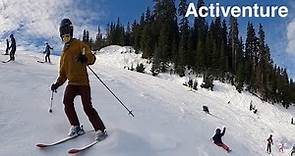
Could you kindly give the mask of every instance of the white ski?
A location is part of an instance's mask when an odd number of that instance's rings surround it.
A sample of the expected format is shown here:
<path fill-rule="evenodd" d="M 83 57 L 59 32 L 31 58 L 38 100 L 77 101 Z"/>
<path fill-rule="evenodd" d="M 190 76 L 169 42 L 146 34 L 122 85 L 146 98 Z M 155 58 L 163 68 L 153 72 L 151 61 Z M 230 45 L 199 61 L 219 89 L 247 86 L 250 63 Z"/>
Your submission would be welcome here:
<path fill-rule="evenodd" d="M 35 145 L 38 147 L 43 148 L 57 145 L 73 139 L 81 135 L 75 135 L 73 136 L 69 136 L 60 140 L 59 140 L 55 142 L 45 144 L 47 143 L 39 143 Z"/>
<path fill-rule="evenodd" d="M 87 149 L 88 149 L 100 141 L 94 141 L 82 147 L 78 148 L 73 148 L 69 150 L 68 151 L 69 154 L 76 154 Z"/>

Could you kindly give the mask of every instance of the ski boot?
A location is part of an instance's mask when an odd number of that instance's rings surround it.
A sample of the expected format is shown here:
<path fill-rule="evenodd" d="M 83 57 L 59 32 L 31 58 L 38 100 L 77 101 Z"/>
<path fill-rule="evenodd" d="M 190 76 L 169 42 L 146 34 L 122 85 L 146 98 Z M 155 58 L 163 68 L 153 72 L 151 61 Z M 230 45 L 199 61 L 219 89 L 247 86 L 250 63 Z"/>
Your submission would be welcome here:
<path fill-rule="evenodd" d="M 69 131 L 68 136 L 70 136 L 79 135 L 77 136 L 85 134 L 85 131 L 83 129 L 83 125 L 79 126 L 71 126 L 70 130 Z"/>
<path fill-rule="evenodd" d="M 106 130 L 103 131 L 99 130 L 95 132 L 95 140 L 97 141 L 101 141 L 105 139 L 108 135 Z"/>

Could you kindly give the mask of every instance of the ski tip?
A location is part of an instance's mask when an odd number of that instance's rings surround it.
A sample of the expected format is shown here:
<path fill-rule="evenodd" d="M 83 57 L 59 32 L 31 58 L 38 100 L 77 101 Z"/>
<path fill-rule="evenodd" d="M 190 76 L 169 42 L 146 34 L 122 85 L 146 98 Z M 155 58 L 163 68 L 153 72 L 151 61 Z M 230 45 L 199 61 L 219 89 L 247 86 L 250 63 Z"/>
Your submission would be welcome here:
<path fill-rule="evenodd" d="M 71 149 L 67 152 L 70 154 L 75 154 L 80 152 L 80 150 L 76 149 Z"/>
<path fill-rule="evenodd" d="M 40 148 L 47 147 L 45 144 L 36 144 L 36 146 Z"/>

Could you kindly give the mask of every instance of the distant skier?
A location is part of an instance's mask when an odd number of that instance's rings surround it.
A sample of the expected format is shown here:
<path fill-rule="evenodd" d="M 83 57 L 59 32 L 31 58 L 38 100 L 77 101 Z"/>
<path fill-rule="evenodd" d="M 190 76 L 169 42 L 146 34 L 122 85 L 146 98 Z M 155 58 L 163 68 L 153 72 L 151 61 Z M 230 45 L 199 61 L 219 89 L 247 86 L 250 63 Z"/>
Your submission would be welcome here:
<path fill-rule="evenodd" d="M 251 100 L 250 105 L 250 110 L 251 112 L 254 108 Z"/>
<path fill-rule="evenodd" d="M 50 50 L 54 50 L 53 49 L 48 43 L 47 41 L 46 44 L 46 45 L 44 53 L 46 54 L 45 57 L 45 62 L 47 62 L 47 59 L 49 63 L 51 63 L 50 56 Z"/>
<path fill-rule="evenodd" d="M 294 125 L 294 120 L 292 116 L 291 120 L 291 124 Z"/>
<path fill-rule="evenodd" d="M 254 114 L 257 114 L 258 110 L 256 107 L 253 111 Z"/>
<path fill-rule="evenodd" d="M 190 78 L 189 77 L 188 86 L 189 88 L 193 88 L 193 80 Z"/>
<path fill-rule="evenodd" d="M 222 133 L 221 130 L 222 129 L 217 128 L 215 131 L 215 133 L 213 137 L 212 138 L 215 145 L 216 143 L 216 145 L 221 147 L 227 151 L 228 152 L 230 152 L 231 151 L 229 147 L 225 144 L 222 142 L 222 137 L 224 136 L 226 129 L 224 126 Z"/>
<path fill-rule="evenodd" d="M 254 114 L 257 114 L 258 110 L 259 109 L 255 108 L 257 107 L 252 105 L 252 110 Z"/>
<path fill-rule="evenodd" d="M 271 134 L 267 140 L 267 146 L 266 150 L 269 155 L 271 152 L 271 145 L 273 145 L 273 141 L 272 136 Z"/>
<path fill-rule="evenodd" d="M 65 112 L 71 125 L 69 136 L 77 135 L 81 135 L 85 133 L 82 126 L 81 126 L 76 112 L 74 106 L 74 98 L 79 95 L 81 96 L 84 111 L 88 117 L 95 131 L 95 140 L 100 141 L 107 137 L 106 129 L 103 123 L 96 110 L 92 106 L 89 81 L 87 70 L 87 65 L 93 65 L 96 59 L 95 55 L 91 53 L 89 46 L 78 40 L 73 37 L 73 27 L 72 22 L 68 19 L 62 19 L 60 26 L 60 36 L 65 44 L 63 50 L 60 61 L 60 67 L 59 76 L 56 83 L 52 84 L 51 89 L 53 91 L 55 91 L 68 80 L 68 84 L 65 90 L 63 102 Z"/>
<path fill-rule="evenodd" d="M 5 55 L 9 55 L 9 48 L 10 50 L 9 45 L 9 41 L 10 40 L 6 39 L 6 50 Z"/>
<path fill-rule="evenodd" d="M 10 35 L 11 41 L 11 46 L 8 48 L 11 49 L 10 54 L 10 60 L 8 61 L 15 61 L 15 57 L 16 47 L 16 42 L 13 34 Z"/>
<path fill-rule="evenodd" d="M 291 156 L 295 156 L 295 144 L 294 144 L 291 150 L 290 155 Z"/>
<path fill-rule="evenodd" d="M 208 106 L 203 106 L 203 111 L 208 114 L 210 114 Z"/>
<path fill-rule="evenodd" d="M 198 90 L 198 81 L 196 80 L 194 80 L 193 87 L 194 90 Z"/>
<path fill-rule="evenodd" d="M 279 152 L 284 153 L 284 143 L 280 143 L 279 146 Z"/>

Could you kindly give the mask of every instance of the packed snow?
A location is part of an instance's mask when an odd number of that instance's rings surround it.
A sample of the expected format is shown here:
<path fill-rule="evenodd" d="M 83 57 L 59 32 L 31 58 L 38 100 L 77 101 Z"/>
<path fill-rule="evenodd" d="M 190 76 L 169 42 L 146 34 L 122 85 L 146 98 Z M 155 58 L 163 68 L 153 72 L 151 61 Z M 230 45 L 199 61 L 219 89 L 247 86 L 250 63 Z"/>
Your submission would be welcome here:
<path fill-rule="evenodd" d="M 274 143 L 273 150 L 273 155 L 280 156 L 287 156 L 291 147 L 295 142 L 295 125 L 290 124 L 291 117 L 295 114 L 294 106 L 287 110 L 279 105 L 274 105 L 264 102 L 247 92 L 238 93 L 233 86 L 215 81 L 214 91 L 200 88 L 196 91 L 192 91 L 181 84 L 185 79 L 175 75 L 161 74 L 157 77 L 124 69 L 132 64 L 143 63 L 147 66 L 151 66 L 146 61 L 140 58 L 140 54 L 134 54 L 132 47 L 109 46 L 97 52 L 97 62 L 92 67 L 102 79 L 134 113 L 135 118 L 128 116 L 128 113 L 100 83 L 93 74 L 89 72 L 91 82 L 93 106 L 97 109 L 107 128 L 110 137 L 80 154 L 87 156 L 101 155 L 106 156 L 223 156 L 231 155 L 236 156 L 260 156 L 269 155 L 265 153 L 266 141 L 269 135 L 273 134 Z M 0 83 L 1 87 L 0 94 L 0 156 L 8 155 L 19 156 L 27 155 L 38 156 L 64 156 L 70 148 L 83 146 L 94 139 L 93 131 L 89 132 L 85 135 L 71 141 L 46 149 L 40 149 L 35 146 L 36 143 L 48 143 L 65 137 L 70 126 L 63 111 L 62 97 L 65 85 L 58 90 L 54 97 L 52 114 L 48 113 L 50 102 L 50 86 L 56 79 L 58 72 L 59 56 L 51 56 L 53 64 L 40 64 L 35 61 L 44 59 L 42 54 L 30 51 L 16 51 L 16 61 L 5 64 L 0 63 Z M 217 127 L 228 127 L 223 140 L 233 150 L 230 154 L 213 144 L 210 139 Z M 93 130 L 81 107 L 81 98 L 76 98 L 75 104 L 78 115 L 86 131 Z M 258 110 L 257 115 L 249 111 L 251 99 Z M 277 146 L 281 143 L 285 144 L 285 152 L 280 154 Z M 204 105 L 208 106 L 212 115 L 208 115 L 201 110 Z M 8 60 L 8 56 L 0 55 L 0 61 Z"/>

